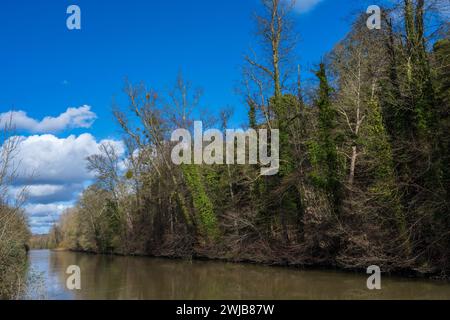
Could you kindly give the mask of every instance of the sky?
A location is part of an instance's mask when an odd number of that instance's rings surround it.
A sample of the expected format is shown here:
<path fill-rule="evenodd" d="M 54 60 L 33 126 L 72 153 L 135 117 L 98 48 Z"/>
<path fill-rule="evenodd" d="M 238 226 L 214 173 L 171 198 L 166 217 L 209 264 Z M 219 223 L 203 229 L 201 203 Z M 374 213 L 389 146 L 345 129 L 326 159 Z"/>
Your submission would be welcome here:
<path fill-rule="evenodd" d="M 234 106 L 235 112 L 232 122 L 238 126 L 245 121 L 246 111 L 245 105 L 235 89 L 239 80 L 244 55 L 255 42 L 253 14 L 258 7 L 258 0 L 173 0 L 169 1 L 155 0 L 2 0 L 0 6 L 0 120 L 4 121 L 12 114 L 15 127 L 21 138 L 17 156 L 21 164 L 17 180 L 11 188 L 11 195 L 17 194 L 27 184 L 29 197 L 25 207 L 33 233 L 46 233 L 64 209 L 73 205 L 80 193 L 94 178 L 86 169 L 85 157 L 98 152 L 99 144 L 107 141 L 123 149 L 118 128 L 114 123 L 111 111 L 113 101 L 122 104 L 125 98 L 122 89 L 126 78 L 135 83 L 142 81 L 150 87 L 164 91 L 173 84 L 179 71 L 196 86 L 204 90 L 202 105 L 213 112 L 224 106 Z M 355 12 L 363 12 L 368 8 L 359 1 L 343 0 L 298 0 L 295 15 L 295 27 L 301 34 L 296 56 L 308 78 L 309 72 L 320 60 L 348 31 Z M 77 4 L 81 10 L 81 30 L 68 30 L 66 26 L 67 6 Z"/>

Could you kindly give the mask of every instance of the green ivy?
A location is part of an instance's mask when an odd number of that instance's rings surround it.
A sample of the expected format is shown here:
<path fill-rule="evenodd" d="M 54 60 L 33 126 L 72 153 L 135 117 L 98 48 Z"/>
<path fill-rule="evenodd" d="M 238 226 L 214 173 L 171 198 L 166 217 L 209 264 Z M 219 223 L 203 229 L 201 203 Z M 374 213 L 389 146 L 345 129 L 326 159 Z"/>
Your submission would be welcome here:
<path fill-rule="evenodd" d="M 182 168 L 187 185 L 192 195 L 194 208 L 197 210 L 201 232 L 210 239 L 216 239 L 219 234 L 218 224 L 213 204 L 207 193 L 197 165 L 183 165 Z"/>

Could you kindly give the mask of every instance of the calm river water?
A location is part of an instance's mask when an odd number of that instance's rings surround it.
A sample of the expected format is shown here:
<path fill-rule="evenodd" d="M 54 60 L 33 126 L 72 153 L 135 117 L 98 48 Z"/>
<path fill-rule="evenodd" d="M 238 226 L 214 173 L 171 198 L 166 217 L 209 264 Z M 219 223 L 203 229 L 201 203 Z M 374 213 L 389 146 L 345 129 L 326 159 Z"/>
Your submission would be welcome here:
<path fill-rule="evenodd" d="M 127 257 L 107 256 L 68 252 L 58 252 L 46 250 L 33 250 L 29 253 L 31 274 L 36 280 L 36 285 L 28 292 L 28 297 L 34 299 L 450 299 L 450 284 L 436 281 L 417 280 L 404 278 L 382 277 L 382 290 L 370 291 L 366 288 L 366 276 L 362 274 L 345 273 L 330 271 L 308 271 L 286 268 L 216 262 L 186 261 L 139 257 Z M 71 265 L 78 265 L 81 270 L 81 290 L 70 291 L 66 287 L 66 268 Z"/>

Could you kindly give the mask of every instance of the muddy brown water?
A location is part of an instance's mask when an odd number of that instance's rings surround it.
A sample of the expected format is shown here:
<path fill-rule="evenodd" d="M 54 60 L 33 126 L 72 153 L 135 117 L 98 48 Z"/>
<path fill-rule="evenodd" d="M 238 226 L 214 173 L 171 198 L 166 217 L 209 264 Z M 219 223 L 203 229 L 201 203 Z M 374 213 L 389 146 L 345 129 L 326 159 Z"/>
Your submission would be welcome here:
<path fill-rule="evenodd" d="M 446 282 L 382 276 L 382 290 L 371 291 L 366 288 L 367 275 L 330 271 L 316 271 L 245 264 L 238 264 L 210 261 L 189 261 L 139 257 L 125 257 L 43 250 L 33 250 L 29 252 L 30 275 L 35 280 L 27 295 L 27 299 L 146 299 L 268 299 L 422 299 L 450 299 L 450 283 Z M 81 271 L 81 290 L 69 290 L 66 286 L 67 275 L 66 270 L 69 265 L 78 265 Z"/>

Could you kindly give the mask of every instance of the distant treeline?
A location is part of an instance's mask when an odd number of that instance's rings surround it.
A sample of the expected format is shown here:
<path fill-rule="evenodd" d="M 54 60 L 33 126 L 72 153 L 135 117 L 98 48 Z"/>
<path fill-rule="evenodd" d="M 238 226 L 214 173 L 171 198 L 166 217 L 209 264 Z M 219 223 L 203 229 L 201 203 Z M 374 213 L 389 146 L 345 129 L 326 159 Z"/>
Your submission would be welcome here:
<path fill-rule="evenodd" d="M 97 175 L 97 182 L 85 190 L 74 208 L 68 210 L 52 231 L 52 245 L 101 253 L 136 254 L 177 257 L 204 257 L 275 264 L 329 266 L 350 269 L 362 269 L 374 264 L 386 271 L 412 271 L 448 276 L 450 269 L 450 120 L 450 45 L 448 22 L 439 20 L 434 1 L 404 0 L 397 6 L 383 9 L 381 30 L 366 27 L 366 15 L 357 18 L 348 34 L 323 60 L 315 71 L 316 84 L 304 85 L 294 52 L 296 34 L 289 5 L 280 0 L 263 0 L 256 20 L 259 49 L 246 56 L 239 89 L 248 108 L 248 128 L 280 129 L 280 170 L 276 176 L 260 176 L 260 165 L 174 165 L 170 159 L 171 146 L 170 135 L 175 128 L 192 128 L 192 121 L 198 120 L 199 94 L 180 74 L 173 90 L 166 94 L 149 89 L 143 85 L 127 84 L 125 88 L 129 104 L 125 107 L 114 106 L 114 115 L 122 131 L 127 153 L 124 163 L 112 145 L 102 145 L 102 153 L 88 158 L 88 168 Z M 216 119 L 202 118 L 211 127 L 226 129 L 232 112 L 225 108 Z"/>
<path fill-rule="evenodd" d="M 51 234 L 44 234 L 40 235 L 32 235 L 29 240 L 29 245 L 30 249 L 40 250 L 43 249 L 55 249 L 57 244 L 56 243 L 53 235 Z"/>

